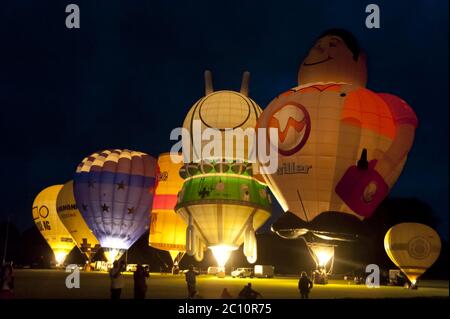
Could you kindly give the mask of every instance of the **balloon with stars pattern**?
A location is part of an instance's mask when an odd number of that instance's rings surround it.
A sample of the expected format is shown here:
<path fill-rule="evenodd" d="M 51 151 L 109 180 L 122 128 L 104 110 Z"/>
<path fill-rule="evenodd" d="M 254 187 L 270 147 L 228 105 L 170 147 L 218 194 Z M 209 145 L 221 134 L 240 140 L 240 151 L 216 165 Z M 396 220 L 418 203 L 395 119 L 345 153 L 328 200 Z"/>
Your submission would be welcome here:
<path fill-rule="evenodd" d="M 77 204 L 86 222 L 97 238 L 104 249 L 107 259 L 111 262 L 119 257 L 148 229 L 150 213 L 156 184 L 157 164 L 155 159 L 149 155 L 141 152 L 117 149 L 113 149 L 94 153 L 83 160 L 78 166 L 74 178 L 74 193 Z"/>

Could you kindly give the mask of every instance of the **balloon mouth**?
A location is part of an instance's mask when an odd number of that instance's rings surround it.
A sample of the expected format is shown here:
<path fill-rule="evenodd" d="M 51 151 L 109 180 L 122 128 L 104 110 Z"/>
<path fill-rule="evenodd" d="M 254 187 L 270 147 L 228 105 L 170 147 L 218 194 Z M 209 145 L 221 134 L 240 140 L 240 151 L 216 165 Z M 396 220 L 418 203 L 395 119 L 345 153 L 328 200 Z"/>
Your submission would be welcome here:
<path fill-rule="evenodd" d="M 120 259 L 123 254 L 125 250 L 124 249 L 108 248 L 104 248 L 104 252 L 105 258 L 106 258 L 108 263 L 112 263 L 116 260 Z"/>
<path fill-rule="evenodd" d="M 328 56 L 327 58 L 320 61 L 315 62 L 311 63 L 303 63 L 304 66 L 311 66 L 319 64 L 324 63 L 332 59 L 332 57 Z"/>
<path fill-rule="evenodd" d="M 308 247 L 317 267 L 322 268 L 326 268 L 327 265 L 334 256 L 335 250 L 335 246 L 333 245 L 314 243 L 308 243 Z"/>
<path fill-rule="evenodd" d="M 224 268 L 231 255 L 231 254 L 235 249 L 236 251 L 238 247 L 229 245 L 215 245 L 217 246 L 213 246 L 207 247 L 212 250 L 213 255 L 215 258 L 219 267 Z"/>
<path fill-rule="evenodd" d="M 61 251 L 57 251 L 56 253 L 55 251 L 55 255 L 56 265 L 58 266 L 62 265 L 67 255 L 67 252 Z"/>

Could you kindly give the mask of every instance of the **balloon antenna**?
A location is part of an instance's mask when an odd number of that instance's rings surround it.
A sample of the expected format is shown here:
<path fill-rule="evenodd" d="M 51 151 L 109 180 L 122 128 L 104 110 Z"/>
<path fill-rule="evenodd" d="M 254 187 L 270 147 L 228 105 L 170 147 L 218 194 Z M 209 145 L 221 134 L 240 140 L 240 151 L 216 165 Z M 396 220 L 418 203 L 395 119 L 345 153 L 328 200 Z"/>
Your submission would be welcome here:
<path fill-rule="evenodd" d="M 249 83 L 250 73 L 247 71 L 246 70 L 243 74 L 241 86 L 240 91 L 240 93 L 246 96 L 248 96 L 249 90 Z"/>
<path fill-rule="evenodd" d="M 213 93 L 213 88 L 212 75 L 210 71 L 208 70 L 206 70 L 204 74 L 205 84 L 205 95 L 209 95 L 209 94 Z"/>

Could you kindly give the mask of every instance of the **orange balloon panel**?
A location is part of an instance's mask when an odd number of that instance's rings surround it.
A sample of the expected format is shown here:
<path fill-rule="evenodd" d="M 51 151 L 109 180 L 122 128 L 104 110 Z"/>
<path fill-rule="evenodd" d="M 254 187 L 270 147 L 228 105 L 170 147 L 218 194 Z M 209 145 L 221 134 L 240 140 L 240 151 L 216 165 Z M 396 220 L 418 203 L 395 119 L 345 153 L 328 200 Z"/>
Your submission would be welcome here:
<path fill-rule="evenodd" d="M 331 84 L 301 86 L 290 90 L 272 101 L 259 118 L 258 128 L 276 128 L 278 132 L 278 149 L 271 145 L 267 137 L 268 144 L 278 153 L 278 169 L 275 173 L 263 174 L 268 185 L 285 211 L 290 211 L 307 222 L 312 220 L 321 213 L 327 211 L 345 212 L 363 218 L 349 207 L 335 191 L 337 185 L 349 168 L 356 165 L 362 154 L 363 149 L 367 149 L 367 158 L 372 168 L 375 160 L 379 160 L 391 145 L 396 135 L 396 120 L 389 106 L 381 96 L 367 89 L 351 85 Z M 390 189 L 403 169 L 406 158 L 406 154 L 401 161 L 391 172 L 384 182 Z"/>
<path fill-rule="evenodd" d="M 149 245 L 156 248 L 169 251 L 185 251 L 186 231 L 187 225 L 179 215 L 175 213 L 174 209 L 177 202 L 177 196 L 182 187 L 184 180 L 179 176 L 179 171 L 183 164 L 181 155 L 172 155 L 180 160 L 180 163 L 174 163 L 171 159 L 170 153 L 164 153 L 159 156 L 158 161 L 159 170 L 158 183 L 154 197 L 151 218 L 149 241 Z"/>
<path fill-rule="evenodd" d="M 441 248 L 441 242 L 438 234 L 430 227 L 426 225 L 417 223 L 402 223 L 396 225 L 389 229 L 385 236 L 384 245 L 386 252 L 394 264 L 401 269 L 412 283 L 415 284 L 416 280 L 436 261 L 439 256 Z"/>

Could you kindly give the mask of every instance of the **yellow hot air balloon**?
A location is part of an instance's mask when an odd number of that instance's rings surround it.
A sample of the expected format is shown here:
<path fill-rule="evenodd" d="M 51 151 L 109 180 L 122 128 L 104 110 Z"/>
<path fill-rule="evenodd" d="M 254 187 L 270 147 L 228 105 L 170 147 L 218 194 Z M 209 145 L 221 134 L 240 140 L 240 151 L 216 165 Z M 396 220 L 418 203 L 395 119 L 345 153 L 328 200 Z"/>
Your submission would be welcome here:
<path fill-rule="evenodd" d="M 179 163 L 173 163 L 170 152 L 159 155 L 158 162 L 159 171 L 158 182 L 154 196 L 153 203 L 150 226 L 149 245 L 155 248 L 168 251 L 170 254 L 175 266 L 179 263 L 184 254 L 186 249 L 185 244 L 186 238 L 185 231 L 187 226 L 183 219 L 178 215 L 174 211 L 177 200 L 177 196 L 183 185 L 184 180 L 180 177 L 179 172 L 183 164 L 181 155 L 176 154 L 172 154 L 173 157 L 178 159 Z"/>
<path fill-rule="evenodd" d="M 89 261 L 99 248 L 99 242 L 87 225 L 85 221 L 77 207 L 74 196 L 73 187 L 73 181 L 68 181 L 61 189 L 57 197 L 57 212 L 61 221 L 74 239 L 80 251 L 86 255 Z"/>
<path fill-rule="evenodd" d="M 407 277 L 411 282 L 414 286 L 418 278 L 436 261 L 439 256 L 441 248 L 441 243 L 439 235 L 430 227 L 426 225 L 417 223 L 402 223 L 396 225 L 389 229 L 385 236 L 384 241 L 385 251 L 392 261 Z"/>
<path fill-rule="evenodd" d="M 56 202 L 58 194 L 63 187 L 63 185 L 55 185 L 46 188 L 39 193 L 33 202 L 32 213 L 33 219 L 36 225 L 54 253 L 57 265 L 62 265 L 67 255 L 75 246 L 75 242 L 71 235 L 59 218 L 56 207 Z"/>

